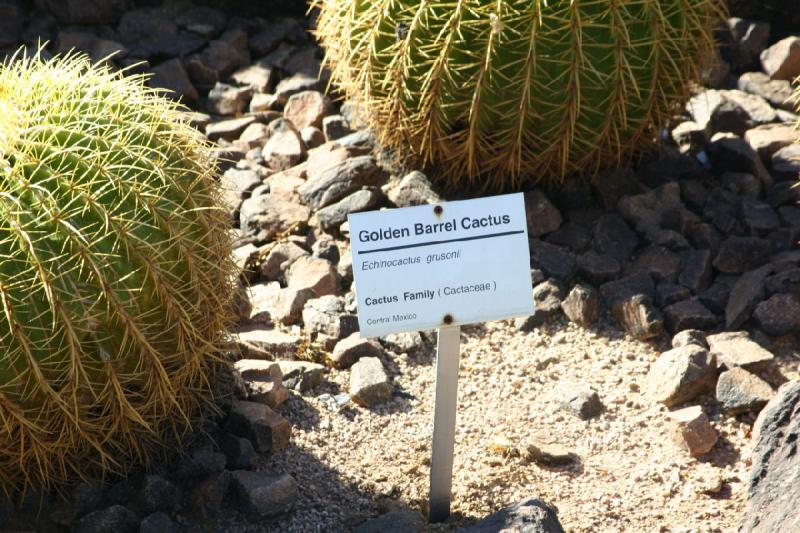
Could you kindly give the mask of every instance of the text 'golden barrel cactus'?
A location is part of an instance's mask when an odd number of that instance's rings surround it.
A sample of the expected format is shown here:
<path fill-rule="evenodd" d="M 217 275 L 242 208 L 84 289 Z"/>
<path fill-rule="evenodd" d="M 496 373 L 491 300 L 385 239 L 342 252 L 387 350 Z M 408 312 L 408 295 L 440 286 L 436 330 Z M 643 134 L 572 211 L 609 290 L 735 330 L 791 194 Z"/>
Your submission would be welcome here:
<path fill-rule="evenodd" d="M 26 57 L 0 66 L 0 452 L 0 489 L 10 494 L 30 485 L 57 485 L 68 480 L 118 471 L 147 460 L 182 435 L 189 421 L 211 400 L 210 378 L 230 314 L 230 242 L 225 215 L 216 207 L 215 167 L 205 140 L 184 121 L 175 105 L 145 87 L 143 77 L 122 77 L 103 68 L 89 66 L 89 60 L 73 56 L 48 62 Z"/>
<path fill-rule="evenodd" d="M 522 181 L 559 180 L 568 172 L 592 173 L 602 166 L 617 163 L 655 138 L 658 129 L 685 98 L 689 83 L 697 77 L 697 63 L 713 46 L 711 32 L 719 12 L 719 0 L 316 0 L 320 11 L 316 31 L 326 49 L 326 61 L 334 81 L 349 97 L 362 102 L 378 140 L 402 154 L 417 153 L 425 163 L 435 163 L 444 178 L 457 185 L 464 178 L 480 186 L 518 186 Z"/>

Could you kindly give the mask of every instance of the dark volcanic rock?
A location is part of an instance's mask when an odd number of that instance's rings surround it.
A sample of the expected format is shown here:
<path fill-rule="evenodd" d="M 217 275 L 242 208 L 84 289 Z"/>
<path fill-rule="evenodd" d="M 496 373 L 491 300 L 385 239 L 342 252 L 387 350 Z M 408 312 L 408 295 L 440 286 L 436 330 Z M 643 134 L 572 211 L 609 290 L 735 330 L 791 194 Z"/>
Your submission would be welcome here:
<path fill-rule="evenodd" d="M 785 335 L 792 332 L 800 331 L 800 300 L 796 294 L 782 294 L 778 293 L 757 305 L 754 312 L 754 317 L 756 322 L 763 331 L 769 335 L 776 336 Z"/>
<path fill-rule="evenodd" d="M 750 317 L 754 309 L 765 297 L 764 283 L 767 276 L 772 270 L 768 266 L 747 272 L 738 279 L 732 289 L 725 309 L 726 327 L 729 329 L 736 329 L 746 322 Z"/>
<path fill-rule="evenodd" d="M 638 246 L 640 241 L 638 237 L 625 222 L 622 217 L 616 214 L 609 214 L 601 217 L 597 222 L 594 228 L 594 240 L 595 248 L 600 252 L 612 257 L 621 263 L 629 261 L 633 252 Z"/>
<path fill-rule="evenodd" d="M 569 281 L 574 275 L 576 271 L 576 262 L 574 256 L 567 250 L 561 247 L 542 241 L 534 239 L 530 241 L 530 248 L 532 259 L 532 264 L 543 271 L 548 276 L 564 281 Z"/>
<path fill-rule="evenodd" d="M 687 300 L 672 304 L 664 309 L 664 314 L 667 327 L 671 332 L 675 333 L 682 330 L 691 329 L 697 329 L 701 330 L 710 329 L 720 322 L 719 318 L 695 298 L 696 299 Z"/>
<path fill-rule="evenodd" d="M 470 527 L 462 529 L 459 533 L 496 533 L 502 531 L 515 531 L 527 533 L 565 533 L 558 519 L 557 512 L 554 507 L 541 500 L 529 498 L 507 508 L 498 511 Z"/>
<path fill-rule="evenodd" d="M 683 268 L 678 278 L 679 283 L 693 292 L 697 293 L 708 288 L 711 284 L 712 280 L 712 274 L 711 261 L 712 255 L 710 250 L 705 249 L 703 250 L 692 250 L 688 255 Z"/>
<path fill-rule="evenodd" d="M 747 508 L 742 519 L 740 532 L 749 533 L 761 532 L 765 533 L 789 531 L 800 531 L 800 508 L 795 503 L 800 500 L 800 484 L 796 473 L 800 470 L 800 456 L 797 452 L 797 441 L 800 436 L 800 380 L 784 384 L 761 412 L 754 426 L 753 435 L 753 464 L 748 482 L 748 497 Z"/>
<path fill-rule="evenodd" d="M 577 263 L 578 273 L 586 280 L 593 284 L 597 285 L 614 280 L 621 273 L 621 267 L 620 262 L 608 255 L 602 255 L 591 251 L 577 257 Z"/>
<path fill-rule="evenodd" d="M 766 263 L 772 252 L 772 247 L 770 241 L 754 237 L 746 237 L 732 236 L 725 240 L 713 262 L 713 266 L 721 272 L 730 273 L 742 273 L 756 268 Z"/>

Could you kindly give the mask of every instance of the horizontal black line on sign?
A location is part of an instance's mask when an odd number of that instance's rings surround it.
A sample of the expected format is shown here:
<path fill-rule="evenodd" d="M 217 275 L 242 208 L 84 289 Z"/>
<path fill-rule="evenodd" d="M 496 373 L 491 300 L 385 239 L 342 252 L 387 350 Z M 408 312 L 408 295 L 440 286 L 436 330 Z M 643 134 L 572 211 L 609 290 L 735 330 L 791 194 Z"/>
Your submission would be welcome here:
<path fill-rule="evenodd" d="M 490 234 L 445 240 L 431 241 L 419 243 L 398 246 L 359 251 L 359 255 L 366 254 L 389 251 L 443 244 L 457 242 L 470 241 L 484 239 L 503 237 L 507 236 L 520 234 L 524 233 L 524 230 L 516 230 L 518 231 L 513 231 Z"/>

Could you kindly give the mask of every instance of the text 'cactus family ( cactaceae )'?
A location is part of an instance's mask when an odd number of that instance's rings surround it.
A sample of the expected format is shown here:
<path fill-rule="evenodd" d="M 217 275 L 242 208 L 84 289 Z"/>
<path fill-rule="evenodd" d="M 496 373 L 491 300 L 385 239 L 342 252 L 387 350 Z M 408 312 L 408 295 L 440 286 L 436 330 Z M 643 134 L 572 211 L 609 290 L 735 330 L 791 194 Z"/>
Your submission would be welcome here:
<path fill-rule="evenodd" d="M 73 56 L 46 62 L 37 57 L 17 58 L 0 67 L 0 489 L 10 493 L 31 485 L 56 485 L 68 480 L 124 470 L 136 463 L 147 462 L 165 441 L 176 442 L 200 408 L 211 400 L 209 381 L 229 317 L 231 287 L 230 240 L 225 216 L 216 206 L 215 166 L 205 139 L 182 119 L 180 109 L 145 86 L 141 76 L 124 77 L 90 64 L 88 59 Z"/>
<path fill-rule="evenodd" d="M 483 186 L 518 186 L 522 181 L 559 180 L 568 172 L 592 173 L 600 167 L 618 162 L 655 138 L 657 130 L 685 98 L 689 83 L 696 78 L 698 61 L 713 47 L 711 32 L 719 10 L 719 0 L 318 0 L 317 33 L 326 49 L 326 61 L 334 80 L 349 97 L 363 103 L 370 125 L 381 142 L 403 154 L 414 153 L 437 165 L 440 173 L 454 185 L 465 179 Z"/>

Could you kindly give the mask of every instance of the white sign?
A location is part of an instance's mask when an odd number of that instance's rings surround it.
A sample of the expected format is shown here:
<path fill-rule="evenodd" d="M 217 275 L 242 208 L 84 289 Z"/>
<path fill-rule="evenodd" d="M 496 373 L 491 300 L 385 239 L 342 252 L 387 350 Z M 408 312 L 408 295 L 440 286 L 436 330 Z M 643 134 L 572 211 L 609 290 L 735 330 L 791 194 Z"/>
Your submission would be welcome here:
<path fill-rule="evenodd" d="M 349 215 L 349 228 L 361 335 L 367 337 L 530 315 L 533 311 L 532 286 L 527 228 L 523 193 L 486 198 Z"/>

